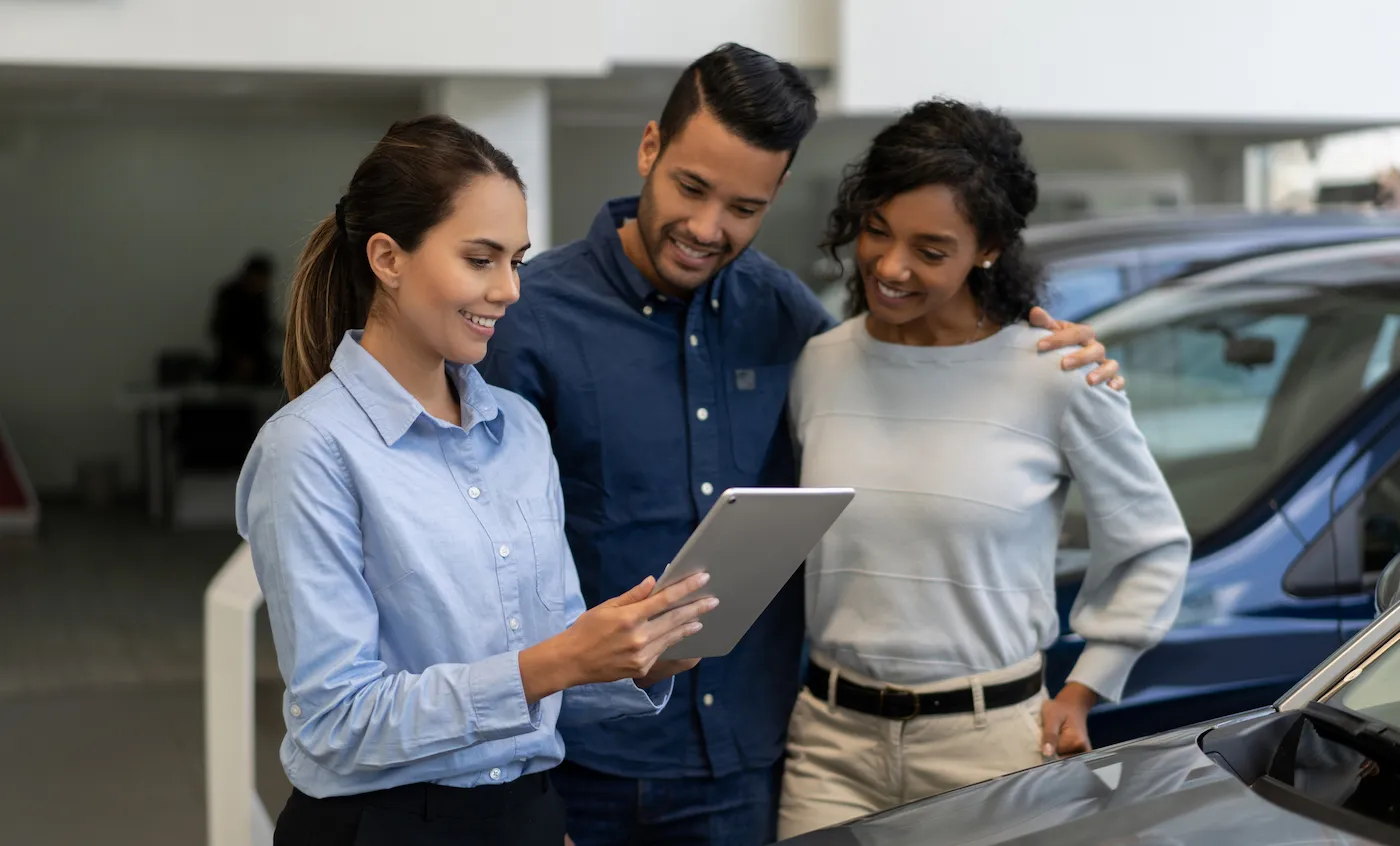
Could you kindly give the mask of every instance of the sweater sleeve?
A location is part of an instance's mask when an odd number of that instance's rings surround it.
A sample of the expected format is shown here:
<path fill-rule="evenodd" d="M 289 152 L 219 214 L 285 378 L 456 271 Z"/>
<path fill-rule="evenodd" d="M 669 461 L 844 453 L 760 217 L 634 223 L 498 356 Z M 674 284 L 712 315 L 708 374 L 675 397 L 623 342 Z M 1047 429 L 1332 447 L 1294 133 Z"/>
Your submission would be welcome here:
<path fill-rule="evenodd" d="M 1084 503 L 1091 559 L 1070 616 L 1070 625 L 1087 643 L 1069 678 L 1114 701 L 1121 697 L 1129 672 L 1139 656 L 1162 639 L 1177 617 L 1191 555 L 1190 537 L 1169 488 L 1132 416 L 1129 401 L 1125 393 L 1085 384 L 1083 372 L 1071 375 L 1075 383 L 1061 422 L 1060 446 L 1070 474 L 1079 488 Z"/>

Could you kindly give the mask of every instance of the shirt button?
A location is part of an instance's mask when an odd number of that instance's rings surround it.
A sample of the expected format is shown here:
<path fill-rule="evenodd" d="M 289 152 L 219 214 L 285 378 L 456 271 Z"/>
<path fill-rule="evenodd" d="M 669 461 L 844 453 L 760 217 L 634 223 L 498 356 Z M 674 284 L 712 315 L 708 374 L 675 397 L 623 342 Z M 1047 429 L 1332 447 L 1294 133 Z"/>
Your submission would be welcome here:
<path fill-rule="evenodd" d="M 468 494 L 471 499 L 477 499 L 481 496 L 481 491 L 478 487 L 474 486 L 469 489 Z"/>
<path fill-rule="evenodd" d="M 698 336 L 692 334 L 689 338 L 690 344 L 693 347 L 698 347 L 699 343 Z"/>
<path fill-rule="evenodd" d="M 509 545 L 502 545 L 499 549 L 499 555 L 503 558 L 509 557 L 511 551 Z"/>
<path fill-rule="evenodd" d="M 289 709 L 291 715 L 295 718 L 299 718 L 302 714 L 302 710 L 298 704 L 292 704 Z"/>
<path fill-rule="evenodd" d="M 647 316 L 651 316 L 654 310 L 651 305 L 645 305 L 642 310 L 643 314 Z"/>
<path fill-rule="evenodd" d="M 520 622 L 516 617 L 511 617 L 508 621 L 509 628 L 513 631 L 519 630 L 520 626 Z"/>
<path fill-rule="evenodd" d="M 502 776 L 502 771 L 498 768 L 494 768 L 490 771 L 489 775 L 492 780 L 500 780 Z"/>
<path fill-rule="evenodd" d="M 710 303 L 713 310 L 718 311 L 720 306 L 720 303 L 718 299 L 712 299 Z"/>
<path fill-rule="evenodd" d="M 708 482 L 706 482 L 701 485 L 701 491 L 703 495 L 708 496 L 713 495 L 714 488 L 712 484 Z"/>
<path fill-rule="evenodd" d="M 704 706 L 709 707 L 713 705 L 715 700 L 713 695 L 706 693 L 702 698 L 702 702 Z"/>
<path fill-rule="evenodd" d="M 709 411 L 705 408 L 699 408 L 696 413 L 698 420 L 702 421 L 706 421 L 709 417 Z"/>

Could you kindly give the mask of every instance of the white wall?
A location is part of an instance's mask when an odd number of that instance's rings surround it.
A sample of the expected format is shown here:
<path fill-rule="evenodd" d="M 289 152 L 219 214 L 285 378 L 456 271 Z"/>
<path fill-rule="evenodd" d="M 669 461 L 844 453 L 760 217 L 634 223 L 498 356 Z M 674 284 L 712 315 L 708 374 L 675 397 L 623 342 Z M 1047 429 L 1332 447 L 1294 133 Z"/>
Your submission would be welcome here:
<path fill-rule="evenodd" d="M 986 102 L 1021 117 L 1344 123 L 1400 119 L 1400 86 L 1395 85 L 1395 32 L 1400 29 L 1400 4 L 1390 0 L 1179 0 L 1169 3 L 1143 3 L 1118 0 L 983 0 L 977 3 L 918 0 L 840 0 L 839 107 L 851 113 L 892 112 L 936 93 Z"/>
<path fill-rule="evenodd" d="M 112 0 L 108 3 L 65 0 L 7 0 L 0 4 L 0 63 L 80 66 L 456 75 L 478 72 L 548 74 L 600 73 L 606 68 L 606 0 L 363 0 Z"/>
<path fill-rule="evenodd" d="M 1 117 L 0 167 L 0 353 L 0 410 L 37 487 L 49 490 L 71 486 L 76 462 L 89 457 L 119 457 L 127 485 L 135 481 L 136 434 L 132 417 L 114 408 L 114 394 L 122 383 L 152 379 L 156 352 L 165 347 L 203 346 L 212 290 L 236 270 L 249 250 L 262 249 L 276 255 L 279 276 L 288 273 L 306 231 L 331 210 L 359 160 L 399 112 L 379 106 L 379 110 L 263 115 L 247 111 L 127 113 L 125 118 L 68 116 L 23 120 Z"/>
<path fill-rule="evenodd" d="M 724 42 L 738 42 L 805 67 L 829 67 L 835 60 L 838 41 L 836 29 L 838 0 L 709 0 L 701 6 L 669 0 L 607 0 L 608 52 L 610 60 L 619 64 L 684 66 Z"/>
<path fill-rule="evenodd" d="M 610 64 L 682 66 L 721 43 L 734 40 L 806 66 L 829 66 L 835 57 L 837 0 L 713 0 L 701 8 L 679 0 L 402 0 L 392 3 L 361 0 L 127 0 L 109 2 L 6 0 L 0 4 L 0 64 L 442 75 L 489 73 L 541 75 L 602 75 Z"/>

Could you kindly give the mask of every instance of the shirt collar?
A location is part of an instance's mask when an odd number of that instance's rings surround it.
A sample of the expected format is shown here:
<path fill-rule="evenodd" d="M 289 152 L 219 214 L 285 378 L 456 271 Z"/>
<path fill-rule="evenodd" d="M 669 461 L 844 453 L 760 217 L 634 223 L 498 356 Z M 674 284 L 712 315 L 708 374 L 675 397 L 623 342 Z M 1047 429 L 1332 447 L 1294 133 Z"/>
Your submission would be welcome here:
<path fill-rule="evenodd" d="M 605 203 L 591 225 L 587 239 L 594 247 L 611 283 L 638 307 L 667 299 L 646 278 L 626 254 L 620 239 L 619 229 L 627 220 L 637 218 L 640 197 L 632 196 L 614 199 Z M 732 261 L 706 287 L 696 294 L 697 299 L 702 298 L 707 309 L 712 307 L 712 303 L 721 303 L 725 280 L 733 266 Z"/>
<path fill-rule="evenodd" d="M 407 433 L 421 415 L 440 425 L 449 425 L 431 417 L 417 400 L 371 355 L 360 344 L 363 330 L 352 330 L 343 337 L 332 360 L 331 369 L 368 416 L 387 445 L 393 446 Z M 448 362 L 447 371 L 462 398 L 464 429 L 470 431 L 476 424 L 482 424 L 493 439 L 499 443 L 504 422 L 502 412 L 491 389 L 472 365 Z"/>

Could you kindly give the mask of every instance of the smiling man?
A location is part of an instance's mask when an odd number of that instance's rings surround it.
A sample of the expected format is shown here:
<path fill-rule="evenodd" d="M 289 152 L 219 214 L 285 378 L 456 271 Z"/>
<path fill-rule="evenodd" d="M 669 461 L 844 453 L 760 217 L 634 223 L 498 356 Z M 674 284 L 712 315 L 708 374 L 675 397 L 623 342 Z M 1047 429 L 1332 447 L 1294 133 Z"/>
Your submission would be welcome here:
<path fill-rule="evenodd" d="M 646 126 L 637 156 L 643 194 L 606 203 L 584 239 L 542 254 L 521 268 L 522 299 L 499 324 L 482 370 L 488 381 L 520 393 L 536 405 L 551 429 L 566 505 L 566 529 L 585 599 L 592 605 L 662 572 L 724 488 L 739 486 L 790 486 L 798 481 L 784 407 L 792 367 L 807 340 L 835 325 L 809 287 L 750 246 L 803 140 L 817 119 L 814 93 L 797 68 L 740 45 L 725 45 L 699 59 L 681 75 L 658 121 Z M 677 677 L 671 702 L 661 715 L 644 723 L 627 719 L 566 732 L 567 760 L 552 776 L 568 807 L 570 834 L 579 846 L 625 843 L 746 845 L 773 841 L 786 727 L 797 695 L 803 624 L 801 577 L 792 579 L 733 651 Z M 1055 337 L 1061 347 L 1093 340 L 1087 327 L 1069 327 Z M 1102 347 L 1095 345 L 1066 359 L 1071 366 L 1102 358 Z"/>

